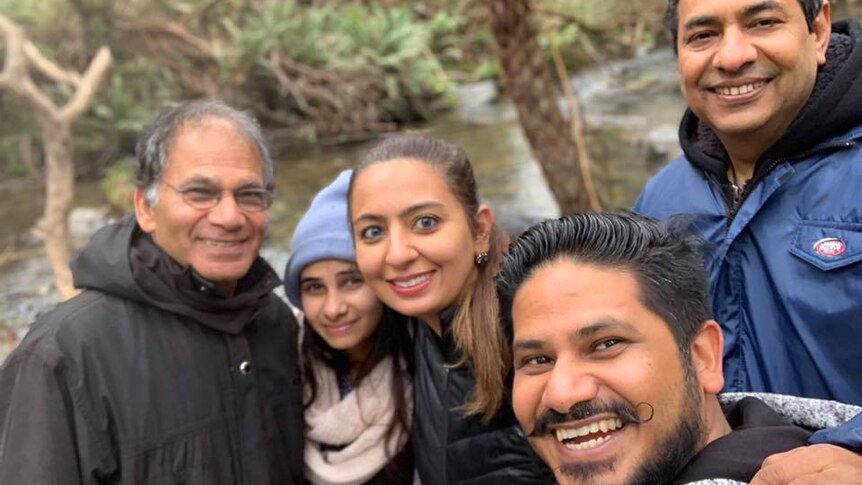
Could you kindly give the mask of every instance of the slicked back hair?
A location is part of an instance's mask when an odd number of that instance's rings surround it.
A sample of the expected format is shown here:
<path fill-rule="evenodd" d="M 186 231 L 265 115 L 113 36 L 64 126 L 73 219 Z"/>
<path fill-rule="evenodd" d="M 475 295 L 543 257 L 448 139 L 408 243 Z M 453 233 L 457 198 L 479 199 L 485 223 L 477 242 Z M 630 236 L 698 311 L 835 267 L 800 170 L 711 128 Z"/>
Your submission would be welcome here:
<path fill-rule="evenodd" d="M 494 276 L 509 241 L 508 234 L 494 222 L 488 235 L 489 245 L 487 263 L 477 267 L 478 275 L 476 282 L 471 286 L 466 283 L 457 302 L 458 308 L 451 327 L 453 339 L 461 357 L 458 365 L 468 365 L 476 381 L 476 387 L 462 408 L 466 415 L 481 415 L 486 422 L 493 418 L 503 402 L 503 382 L 511 354 L 499 332 L 497 301 Z M 477 185 L 471 163 L 465 152 L 458 147 L 442 139 L 429 136 L 413 135 L 399 135 L 384 140 L 369 151 L 354 169 L 348 194 L 349 206 L 352 215 L 352 196 L 357 178 L 370 166 L 394 160 L 411 160 L 420 162 L 432 167 L 439 173 L 449 189 L 461 205 L 472 234 L 476 235 L 476 216 L 480 207 Z"/>
<path fill-rule="evenodd" d="M 689 358 L 692 340 L 706 321 L 712 318 L 709 296 L 708 279 L 703 256 L 704 245 L 698 237 L 682 233 L 654 220 L 632 213 L 586 213 L 545 221 L 531 227 L 515 240 L 503 262 L 497 280 L 502 330 L 511 345 L 513 337 L 512 306 L 517 290 L 540 269 L 562 259 L 603 268 L 624 271 L 633 275 L 638 283 L 641 303 L 667 323 L 685 361 Z"/>
<path fill-rule="evenodd" d="M 670 34 L 673 46 L 674 52 L 677 52 L 678 30 L 678 8 L 680 0 L 668 0 L 664 20 L 665 26 Z M 814 21 L 821 10 L 823 5 L 823 0 L 797 0 L 802 9 L 808 26 L 809 32 L 814 32 Z"/>
<path fill-rule="evenodd" d="M 214 118 L 226 121 L 255 145 L 261 160 L 265 186 L 271 190 L 273 186 L 274 164 L 258 123 L 249 113 L 238 110 L 216 100 L 197 100 L 180 103 L 179 105 L 167 107 L 160 111 L 154 120 L 143 132 L 136 144 L 136 155 L 138 166 L 136 185 L 143 193 L 147 203 L 153 206 L 158 202 L 163 174 L 166 169 L 172 143 L 183 126 L 203 126 Z"/>

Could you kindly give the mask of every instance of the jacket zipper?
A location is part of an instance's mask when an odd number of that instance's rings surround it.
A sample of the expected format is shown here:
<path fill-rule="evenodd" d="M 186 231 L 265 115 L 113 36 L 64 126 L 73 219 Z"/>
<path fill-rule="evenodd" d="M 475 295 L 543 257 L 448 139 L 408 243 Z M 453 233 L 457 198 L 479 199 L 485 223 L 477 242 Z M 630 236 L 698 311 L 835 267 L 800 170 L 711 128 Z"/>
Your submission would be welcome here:
<path fill-rule="evenodd" d="M 730 208 L 729 221 L 733 220 L 737 214 L 739 209 L 744 201 L 751 192 L 754 186 L 764 179 L 778 164 L 782 163 L 786 159 L 774 159 L 766 165 L 765 169 L 762 170 L 740 188 L 737 186 L 733 188 L 733 200 Z"/>
<path fill-rule="evenodd" d="M 738 191 L 734 191 L 730 205 L 729 222 L 733 220 L 742 204 L 746 198 L 757 184 L 761 181 L 779 164 L 789 159 L 778 158 L 769 162 L 765 169 L 759 172 Z M 844 142 L 832 146 L 835 148 L 847 148 L 856 145 L 856 139 Z M 809 155 L 814 151 L 810 151 L 803 154 L 799 155 L 800 159 Z M 817 152 L 830 147 L 826 146 L 818 149 Z"/>

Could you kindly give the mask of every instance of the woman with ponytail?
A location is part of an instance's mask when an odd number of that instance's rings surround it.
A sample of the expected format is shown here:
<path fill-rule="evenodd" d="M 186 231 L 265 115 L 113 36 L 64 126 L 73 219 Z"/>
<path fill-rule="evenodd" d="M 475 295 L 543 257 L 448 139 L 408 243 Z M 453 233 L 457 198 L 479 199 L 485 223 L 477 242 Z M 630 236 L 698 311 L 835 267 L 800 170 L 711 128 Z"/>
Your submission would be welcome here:
<path fill-rule="evenodd" d="M 480 483 L 494 484 L 549 483 L 553 479 L 534 454 L 515 421 L 506 384 L 511 368 L 511 353 L 500 333 L 494 278 L 509 239 L 495 222 L 491 209 L 479 202 L 475 179 L 468 157 L 457 147 L 437 138 L 407 135 L 387 139 L 370 151 L 354 170 L 349 193 L 349 208 L 358 266 L 369 286 L 386 305 L 417 320 L 414 344 L 414 413 L 412 439 L 417 470 L 424 485 Z"/>

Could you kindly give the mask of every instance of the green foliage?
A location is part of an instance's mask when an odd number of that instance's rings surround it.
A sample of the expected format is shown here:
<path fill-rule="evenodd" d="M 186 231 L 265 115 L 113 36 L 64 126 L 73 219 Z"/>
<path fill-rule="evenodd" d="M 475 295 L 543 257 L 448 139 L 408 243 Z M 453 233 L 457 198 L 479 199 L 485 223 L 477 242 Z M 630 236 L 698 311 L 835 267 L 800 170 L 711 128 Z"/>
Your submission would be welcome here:
<path fill-rule="evenodd" d="M 428 119 L 451 103 L 450 83 L 498 77 L 500 68 L 488 22 L 487 4 L 477 0 L 394 0 L 386 9 L 374 1 L 308 0 L 29 0 L 0 0 L 0 11 L 20 24 L 43 53 L 61 66 L 83 72 L 100 45 L 109 46 L 116 60 L 107 81 L 99 88 L 87 114 L 76 124 L 74 144 L 78 172 L 85 175 L 100 174 L 132 153 L 136 137 L 157 109 L 171 101 L 207 96 L 222 98 L 233 104 L 254 111 L 263 122 L 295 137 L 310 139 L 357 135 L 394 128 L 396 124 Z M 554 37 L 569 65 L 574 66 L 573 46 L 582 44 L 586 26 L 594 44 L 604 47 L 603 39 L 595 37 L 595 31 L 610 32 L 611 41 L 629 42 L 634 21 L 656 10 L 665 0 L 533 0 L 534 8 L 561 12 L 563 16 L 543 13 L 536 19 L 545 38 Z M 6 92 L 0 94 L 0 178 L 24 176 L 37 167 L 41 136 L 30 111 Z M 59 104 L 68 100 L 69 90 L 57 89 L 39 77 L 40 84 Z"/>
<path fill-rule="evenodd" d="M 133 195 L 135 187 L 137 166 L 136 160 L 131 157 L 126 157 L 121 160 L 107 169 L 106 173 L 100 182 L 100 186 L 109 204 L 120 212 L 130 212 L 133 208 Z"/>
<path fill-rule="evenodd" d="M 441 12 L 436 14 L 428 21 L 417 20 L 407 4 L 384 9 L 375 3 L 368 7 L 353 4 L 342 6 L 324 5 L 301 9 L 294 1 L 269 2 L 262 8 L 246 15 L 240 24 L 226 19 L 225 26 L 238 53 L 234 58 L 226 56 L 220 59 L 223 70 L 233 72 L 255 69 L 270 79 L 283 67 L 272 63 L 272 54 L 277 53 L 280 57 L 302 65 L 337 75 L 345 86 L 331 86 L 331 94 L 344 106 L 354 106 L 361 103 L 369 90 L 380 93 L 379 101 L 385 120 L 406 121 L 418 118 L 428 118 L 436 108 L 424 102 L 425 98 L 434 98 L 444 94 L 448 87 L 448 81 L 435 53 L 435 46 L 443 47 L 443 55 L 449 57 L 456 54 L 452 47 L 451 32 L 458 23 Z M 364 88 L 350 86 L 355 79 Z"/>

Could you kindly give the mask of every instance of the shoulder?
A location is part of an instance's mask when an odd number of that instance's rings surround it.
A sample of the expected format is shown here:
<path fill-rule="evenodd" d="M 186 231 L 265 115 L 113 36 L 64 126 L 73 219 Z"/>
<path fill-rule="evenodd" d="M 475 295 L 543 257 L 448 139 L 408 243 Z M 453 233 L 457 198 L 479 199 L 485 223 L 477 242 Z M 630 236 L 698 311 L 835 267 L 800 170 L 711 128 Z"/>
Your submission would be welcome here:
<path fill-rule="evenodd" d="M 771 393 L 749 392 L 732 392 L 718 395 L 719 401 L 723 404 L 735 403 L 747 397 L 753 397 L 764 403 L 779 414 L 786 417 L 795 424 L 809 428 L 816 429 L 828 428 L 838 426 L 847 422 L 862 411 L 862 407 L 830 400 L 807 398 Z"/>
<path fill-rule="evenodd" d="M 258 326 L 268 332 L 285 332 L 289 334 L 298 334 L 300 326 L 296 314 L 287 303 L 274 293 L 270 293 L 266 301 L 261 307 L 256 318 Z"/>
<path fill-rule="evenodd" d="M 68 353 L 68 349 L 89 340 L 92 335 L 99 333 L 106 323 L 120 319 L 128 311 L 125 307 L 127 302 L 114 296 L 95 290 L 86 290 L 67 301 L 59 303 L 55 308 L 39 315 L 14 353 L 25 353 L 38 356 L 47 363 L 55 363 L 63 358 L 63 354 Z"/>
<path fill-rule="evenodd" d="M 634 205 L 634 210 L 644 215 L 661 219 L 680 213 L 703 210 L 705 208 L 715 209 L 716 202 L 705 173 L 692 165 L 683 155 L 672 161 L 658 172 L 653 178 L 648 181 Z"/>

